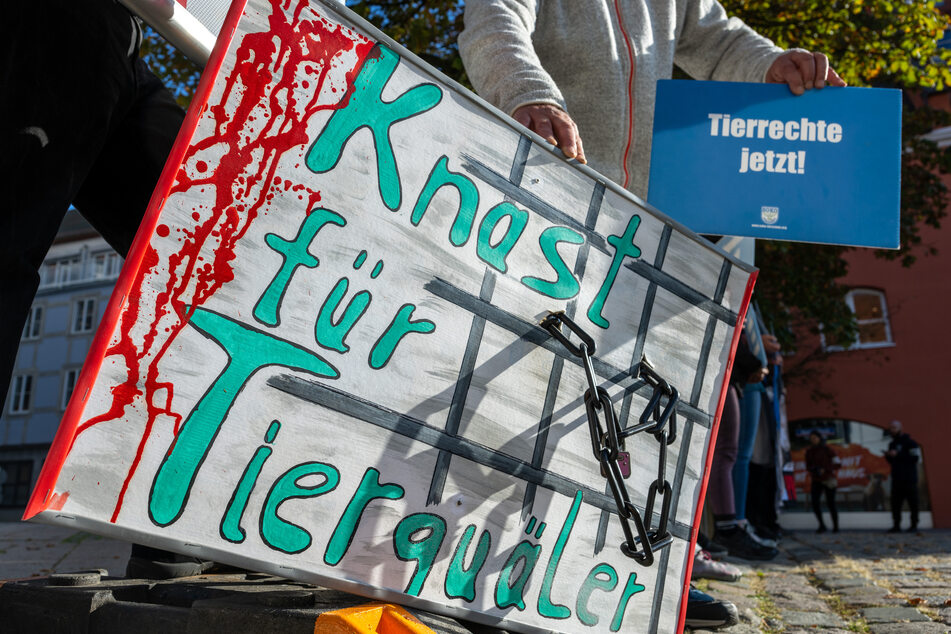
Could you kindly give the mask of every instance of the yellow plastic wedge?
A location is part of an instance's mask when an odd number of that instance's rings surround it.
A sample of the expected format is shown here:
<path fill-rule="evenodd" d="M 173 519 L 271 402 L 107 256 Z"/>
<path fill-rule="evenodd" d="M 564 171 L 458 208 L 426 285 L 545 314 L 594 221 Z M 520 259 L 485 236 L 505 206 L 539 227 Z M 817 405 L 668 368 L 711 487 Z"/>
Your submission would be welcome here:
<path fill-rule="evenodd" d="M 352 607 L 323 613 L 318 618 L 315 625 L 315 634 L 365 634 L 369 633 L 386 634 L 434 634 L 436 633 L 398 605 L 375 603 Z"/>

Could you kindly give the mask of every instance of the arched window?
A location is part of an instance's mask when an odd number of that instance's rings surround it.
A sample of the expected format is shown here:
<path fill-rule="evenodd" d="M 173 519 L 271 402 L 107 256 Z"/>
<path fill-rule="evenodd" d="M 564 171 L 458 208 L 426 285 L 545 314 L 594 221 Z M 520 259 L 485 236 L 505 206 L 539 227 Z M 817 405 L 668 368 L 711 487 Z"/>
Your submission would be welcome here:
<path fill-rule="evenodd" d="M 884 293 L 878 290 L 866 288 L 857 288 L 849 291 L 846 295 L 845 300 L 850 309 L 854 313 L 858 329 L 857 338 L 850 346 L 834 345 L 826 345 L 823 337 L 823 343 L 826 350 L 831 351 L 866 349 L 894 346 Z"/>

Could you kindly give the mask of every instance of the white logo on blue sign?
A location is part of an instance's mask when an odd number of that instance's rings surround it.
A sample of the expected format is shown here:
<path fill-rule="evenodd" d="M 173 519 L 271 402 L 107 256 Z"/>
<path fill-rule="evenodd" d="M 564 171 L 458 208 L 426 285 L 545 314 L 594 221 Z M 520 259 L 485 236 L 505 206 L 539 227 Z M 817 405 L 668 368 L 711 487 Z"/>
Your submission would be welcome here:
<path fill-rule="evenodd" d="M 773 225 L 778 221 L 779 213 L 779 208 L 774 206 L 761 206 L 761 217 L 763 222 L 769 225 Z"/>

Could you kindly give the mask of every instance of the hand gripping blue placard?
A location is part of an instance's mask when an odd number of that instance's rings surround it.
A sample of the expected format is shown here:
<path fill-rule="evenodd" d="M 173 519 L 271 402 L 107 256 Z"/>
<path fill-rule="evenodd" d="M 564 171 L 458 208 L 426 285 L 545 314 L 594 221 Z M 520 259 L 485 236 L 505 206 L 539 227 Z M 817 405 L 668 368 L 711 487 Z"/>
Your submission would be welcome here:
<path fill-rule="evenodd" d="M 675 80 L 658 81 L 648 202 L 699 233 L 746 236 L 757 238 L 884 248 L 899 248 L 899 223 L 901 134 L 901 91 L 888 89 L 826 87 L 795 97 L 785 85 Z"/>

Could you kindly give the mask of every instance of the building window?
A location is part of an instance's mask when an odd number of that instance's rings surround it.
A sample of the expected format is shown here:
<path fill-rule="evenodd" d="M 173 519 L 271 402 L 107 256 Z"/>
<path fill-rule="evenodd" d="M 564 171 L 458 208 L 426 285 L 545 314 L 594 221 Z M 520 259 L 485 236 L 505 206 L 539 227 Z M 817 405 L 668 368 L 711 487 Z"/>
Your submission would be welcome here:
<path fill-rule="evenodd" d="M 72 333 L 83 333 L 92 331 L 95 323 L 96 301 L 94 297 L 77 300 L 74 304 L 74 311 Z"/>
<path fill-rule="evenodd" d="M 28 503 L 33 466 L 33 460 L 0 461 L 0 507 L 22 507 Z"/>
<path fill-rule="evenodd" d="M 121 265 L 121 259 L 117 253 L 113 252 L 95 254 L 92 258 L 92 265 L 91 278 L 95 280 L 108 279 L 112 279 L 118 276 Z"/>
<path fill-rule="evenodd" d="M 40 289 L 61 288 L 73 285 L 114 279 L 118 277 L 123 260 L 115 251 L 106 251 L 90 254 L 88 248 L 84 247 L 79 254 L 58 258 L 45 260 L 40 272 Z"/>
<path fill-rule="evenodd" d="M 78 378 L 79 370 L 77 369 L 69 369 L 64 373 L 61 408 L 65 410 L 75 387 Z"/>
<path fill-rule="evenodd" d="M 72 257 L 59 259 L 46 265 L 46 266 L 48 285 L 61 287 L 81 280 L 82 266 L 82 262 L 81 257 L 77 255 Z"/>
<path fill-rule="evenodd" d="M 29 340 L 38 339 L 42 330 L 43 306 L 33 306 L 30 310 L 28 314 L 22 337 L 23 340 Z"/>
<path fill-rule="evenodd" d="M 846 299 L 855 315 L 859 329 L 857 347 L 874 347 L 893 344 L 884 293 L 869 289 L 857 289 L 849 292 Z"/>
<path fill-rule="evenodd" d="M 846 296 L 846 302 L 855 317 L 858 329 L 857 338 L 849 345 L 825 345 L 826 350 L 833 351 L 877 348 L 894 346 L 884 293 L 878 290 L 862 288 L 849 291 Z"/>
<path fill-rule="evenodd" d="M 32 397 L 33 379 L 32 375 L 17 375 L 13 377 L 10 399 L 10 414 L 20 414 L 29 412 L 31 405 Z"/>

